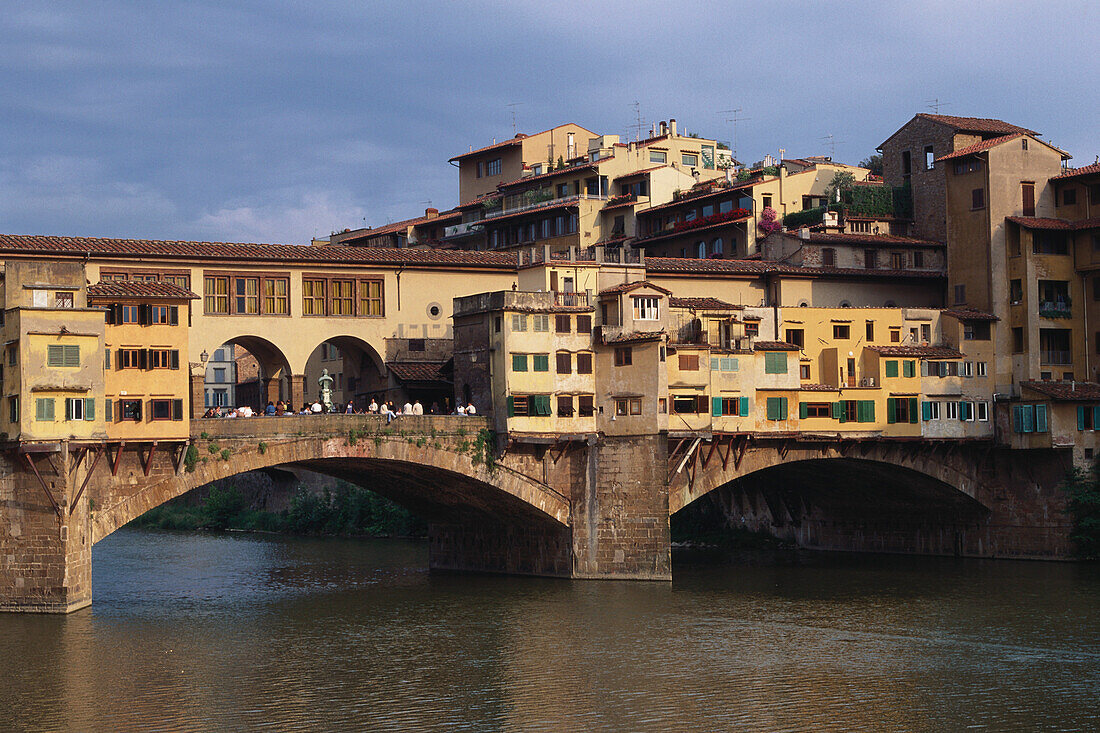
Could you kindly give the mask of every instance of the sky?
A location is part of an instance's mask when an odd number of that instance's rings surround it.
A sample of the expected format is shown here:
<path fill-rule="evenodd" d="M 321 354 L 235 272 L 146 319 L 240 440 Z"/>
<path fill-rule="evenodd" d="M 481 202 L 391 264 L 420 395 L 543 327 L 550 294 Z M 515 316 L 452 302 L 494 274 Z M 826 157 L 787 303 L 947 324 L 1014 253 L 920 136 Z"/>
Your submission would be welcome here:
<path fill-rule="evenodd" d="M 5 3 L 0 26 L 0 233 L 303 244 L 346 227 L 377 226 L 457 204 L 458 177 L 448 158 L 521 132 L 532 133 L 566 122 L 632 140 L 639 116 L 646 126 L 675 117 L 680 130 L 735 143 L 738 158 L 751 163 L 785 148 L 787 157 L 831 154 L 840 162 L 857 163 L 919 111 L 998 118 L 1038 131 L 1084 166 L 1100 154 L 1100 66 L 1095 61 L 1100 14 L 1094 1 L 972 1 L 718 2 L 367 2 L 96 0 Z"/>

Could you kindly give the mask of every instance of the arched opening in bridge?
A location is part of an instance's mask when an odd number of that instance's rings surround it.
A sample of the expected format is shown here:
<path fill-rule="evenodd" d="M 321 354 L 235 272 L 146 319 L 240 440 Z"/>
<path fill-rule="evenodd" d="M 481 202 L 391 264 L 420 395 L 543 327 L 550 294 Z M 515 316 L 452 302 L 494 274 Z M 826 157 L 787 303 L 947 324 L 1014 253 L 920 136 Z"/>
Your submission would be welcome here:
<path fill-rule="evenodd" d="M 981 530 L 989 514 L 987 507 L 955 487 L 919 471 L 884 462 L 850 458 L 800 460 L 782 463 L 742 476 L 720 486 L 692 502 L 671 516 L 673 541 L 711 540 L 752 543 L 752 534 L 771 536 L 802 548 L 829 550 L 955 555 L 980 554 Z"/>
<path fill-rule="evenodd" d="M 330 398 L 332 405 L 342 412 L 350 400 L 358 411 L 364 409 L 371 400 L 393 399 L 385 396 L 390 392 L 386 366 L 379 352 L 364 340 L 350 336 L 338 336 L 322 342 L 310 353 L 305 366 L 305 386 L 307 399 L 321 399 L 320 377 L 325 373 L 332 378 Z"/>
<path fill-rule="evenodd" d="M 257 411 L 262 410 L 268 401 L 289 400 L 291 393 L 289 362 L 280 349 L 266 339 L 252 336 L 240 336 L 202 353 L 206 358 L 203 364 L 203 409 L 195 412 L 199 415 L 211 407 L 231 408 L 247 406 Z"/>

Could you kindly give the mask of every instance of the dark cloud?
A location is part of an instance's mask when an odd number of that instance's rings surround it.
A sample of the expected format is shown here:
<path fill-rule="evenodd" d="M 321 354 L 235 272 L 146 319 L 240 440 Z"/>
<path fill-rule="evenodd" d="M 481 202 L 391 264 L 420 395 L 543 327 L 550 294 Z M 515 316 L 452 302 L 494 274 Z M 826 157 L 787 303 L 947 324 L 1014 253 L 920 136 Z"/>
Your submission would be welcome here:
<path fill-rule="evenodd" d="M 676 116 L 682 128 L 727 140 L 733 132 L 727 109 L 742 108 L 736 143 L 741 157 L 752 161 L 783 148 L 792 156 L 835 152 L 838 159 L 857 162 L 932 98 L 947 102 L 944 113 L 999 117 L 1036 129 L 1086 163 L 1095 156 L 1099 84 L 1090 56 L 1098 13 L 1089 2 L 1036 4 L 977 2 L 601 3 L 125 2 L 28 3 L 0 17 L 0 83 L 5 92 L 0 114 L 0 230 L 12 232 L 301 242 L 346 226 L 376 225 L 414 215 L 428 204 L 447 208 L 457 196 L 457 176 L 447 157 L 513 134 L 512 108 L 520 131 L 532 132 L 570 120 L 597 131 L 630 135 L 636 100 L 647 123 Z"/>

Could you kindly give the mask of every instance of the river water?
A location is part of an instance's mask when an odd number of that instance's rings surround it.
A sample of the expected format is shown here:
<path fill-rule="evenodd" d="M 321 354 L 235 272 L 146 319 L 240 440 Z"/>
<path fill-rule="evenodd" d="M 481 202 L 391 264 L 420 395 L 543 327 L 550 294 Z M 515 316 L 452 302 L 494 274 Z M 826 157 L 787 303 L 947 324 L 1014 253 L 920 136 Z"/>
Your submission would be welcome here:
<path fill-rule="evenodd" d="M 436 730 L 461 731 L 813 731 L 1100 730 L 1100 569 L 1080 565 L 814 554 L 748 554 L 721 559 L 676 556 L 674 584 L 581 582 L 542 579 L 428 574 L 425 543 L 383 540 L 322 540 L 239 534 L 221 535 L 121 530 L 95 547 L 93 607 L 66 617 L 0 614 L 0 728 L 21 731 Z"/>

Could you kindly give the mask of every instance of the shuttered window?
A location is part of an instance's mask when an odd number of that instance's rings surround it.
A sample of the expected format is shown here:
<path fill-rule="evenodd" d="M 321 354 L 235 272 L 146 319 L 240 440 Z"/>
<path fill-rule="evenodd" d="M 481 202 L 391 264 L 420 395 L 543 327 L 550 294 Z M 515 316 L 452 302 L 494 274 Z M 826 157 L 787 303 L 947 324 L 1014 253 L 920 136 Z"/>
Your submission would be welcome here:
<path fill-rule="evenodd" d="M 787 374 L 787 356 L 786 352 L 765 352 L 765 374 Z"/>
<path fill-rule="evenodd" d="M 80 366 L 79 345 L 48 345 L 47 350 L 47 366 L 54 367 L 76 367 Z"/>

